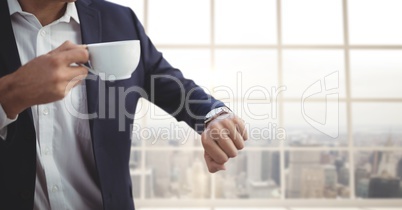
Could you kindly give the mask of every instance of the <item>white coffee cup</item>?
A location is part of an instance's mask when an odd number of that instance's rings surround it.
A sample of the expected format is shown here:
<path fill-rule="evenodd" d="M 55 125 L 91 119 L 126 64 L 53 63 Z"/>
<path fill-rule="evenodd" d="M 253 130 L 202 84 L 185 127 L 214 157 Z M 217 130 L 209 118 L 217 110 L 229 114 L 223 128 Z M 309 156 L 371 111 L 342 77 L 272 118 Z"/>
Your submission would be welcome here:
<path fill-rule="evenodd" d="M 126 41 L 119 41 L 90 44 L 86 45 L 89 52 L 89 60 L 90 68 L 87 69 L 94 74 L 99 75 L 101 79 L 106 80 L 119 80 L 126 79 L 130 78 L 135 69 L 137 68 L 140 58 L 141 51 L 140 46 L 140 40 L 128 40 Z"/>

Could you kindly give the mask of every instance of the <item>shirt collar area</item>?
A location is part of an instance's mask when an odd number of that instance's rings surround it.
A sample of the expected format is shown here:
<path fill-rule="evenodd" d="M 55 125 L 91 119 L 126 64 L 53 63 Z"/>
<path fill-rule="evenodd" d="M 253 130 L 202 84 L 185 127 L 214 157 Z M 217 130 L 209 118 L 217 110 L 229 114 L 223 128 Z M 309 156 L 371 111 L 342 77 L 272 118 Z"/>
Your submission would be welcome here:
<path fill-rule="evenodd" d="M 67 3 L 67 6 L 65 14 L 66 15 L 62 16 L 68 18 L 68 20 L 71 18 L 77 22 L 78 24 L 80 23 L 78 14 L 77 9 L 75 3 L 76 2 L 71 2 Z"/>
<path fill-rule="evenodd" d="M 65 13 L 58 21 L 61 22 L 69 22 L 71 18 L 72 19 L 75 20 L 78 24 L 80 23 L 78 13 L 75 4 L 75 2 L 68 2 L 67 5 Z M 8 2 L 9 9 L 10 13 L 10 17 L 11 16 L 16 13 L 21 13 L 21 14 L 25 13 L 26 14 L 22 9 L 18 1 L 19 0 L 7 0 Z"/>
<path fill-rule="evenodd" d="M 16 13 L 18 13 L 23 12 L 21 7 L 18 1 L 19 0 L 7 0 L 8 2 L 8 4 L 10 15 L 11 16 Z"/>

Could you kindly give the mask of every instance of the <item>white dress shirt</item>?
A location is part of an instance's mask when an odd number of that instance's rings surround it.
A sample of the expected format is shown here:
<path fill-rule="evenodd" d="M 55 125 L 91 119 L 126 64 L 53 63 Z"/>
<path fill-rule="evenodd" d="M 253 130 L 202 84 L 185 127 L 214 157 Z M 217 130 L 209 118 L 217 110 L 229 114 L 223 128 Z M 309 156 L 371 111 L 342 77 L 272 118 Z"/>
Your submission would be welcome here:
<path fill-rule="evenodd" d="M 85 81 L 77 86 L 62 100 L 42 105 L 31 106 L 36 134 L 37 150 L 36 184 L 35 189 L 34 208 L 39 210 L 54 209 L 60 210 L 67 209 L 81 210 L 92 209 L 99 210 L 103 208 L 100 189 L 96 182 L 96 171 L 88 120 L 79 119 L 68 112 L 73 108 L 80 113 L 87 113 L 87 107 Z M 50 24 L 43 27 L 35 16 L 22 10 L 17 0 L 8 0 L 13 29 L 22 65 L 36 57 L 45 54 L 61 45 L 64 41 L 69 40 L 74 43 L 81 44 L 81 35 L 80 24 L 77 11 L 74 3 L 68 3 L 64 16 Z M 14 120 L 8 119 L 0 105 L 0 137 L 7 137 L 7 126 Z"/>

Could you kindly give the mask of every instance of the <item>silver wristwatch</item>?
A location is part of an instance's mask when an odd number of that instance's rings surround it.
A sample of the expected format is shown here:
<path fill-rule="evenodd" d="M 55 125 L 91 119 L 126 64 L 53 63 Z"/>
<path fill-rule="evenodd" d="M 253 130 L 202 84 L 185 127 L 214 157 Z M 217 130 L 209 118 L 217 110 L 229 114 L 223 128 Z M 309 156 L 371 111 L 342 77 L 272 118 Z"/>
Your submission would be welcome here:
<path fill-rule="evenodd" d="M 211 121 L 216 118 L 216 117 L 226 113 L 232 113 L 232 111 L 227 107 L 218 107 L 220 108 L 216 108 L 207 113 L 204 119 L 204 124 L 205 126 Z"/>

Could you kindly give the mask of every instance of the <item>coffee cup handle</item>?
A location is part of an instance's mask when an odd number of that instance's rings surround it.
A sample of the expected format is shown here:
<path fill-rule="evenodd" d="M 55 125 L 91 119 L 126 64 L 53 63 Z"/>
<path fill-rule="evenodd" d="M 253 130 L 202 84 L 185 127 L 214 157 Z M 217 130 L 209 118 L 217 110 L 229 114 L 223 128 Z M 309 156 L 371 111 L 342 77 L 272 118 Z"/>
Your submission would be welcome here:
<path fill-rule="evenodd" d="M 98 75 L 98 73 L 96 73 L 95 69 L 94 71 L 90 63 L 88 61 L 88 64 L 89 66 L 86 65 L 81 63 L 78 63 L 78 65 L 85 68 L 90 72 L 93 74 Z"/>

